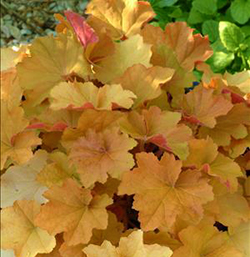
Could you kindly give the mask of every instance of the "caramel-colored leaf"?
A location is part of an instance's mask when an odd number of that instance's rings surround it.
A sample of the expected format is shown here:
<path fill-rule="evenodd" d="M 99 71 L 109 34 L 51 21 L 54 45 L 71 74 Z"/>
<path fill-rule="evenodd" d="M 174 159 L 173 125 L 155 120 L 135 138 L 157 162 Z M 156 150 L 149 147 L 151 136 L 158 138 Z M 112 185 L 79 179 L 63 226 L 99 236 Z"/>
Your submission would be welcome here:
<path fill-rule="evenodd" d="M 182 109 L 184 117 L 186 120 L 199 125 L 211 128 L 214 128 L 216 124 L 216 118 L 220 116 L 225 115 L 231 110 L 233 106 L 230 101 L 226 100 L 222 95 L 216 96 L 213 95 L 213 89 L 207 89 L 201 86 L 198 86 L 192 91 L 185 95 L 182 104 Z"/>
<path fill-rule="evenodd" d="M 200 172 L 196 170 L 189 170 L 181 172 L 182 161 L 175 160 L 173 155 L 165 153 L 162 157 L 160 161 L 151 153 L 139 153 L 137 156 L 137 163 L 138 167 L 124 174 L 123 178 L 118 190 L 118 194 L 129 194 L 127 195 L 135 194 L 134 199 L 133 208 L 139 211 L 139 219 L 141 223 L 141 227 L 146 231 L 153 230 L 162 226 L 171 227 L 174 223 L 177 216 L 179 216 L 192 222 L 190 223 L 199 221 L 203 215 L 203 210 L 202 205 L 213 199 L 212 189 L 207 179 L 202 177 Z"/>
<path fill-rule="evenodd" d="M 216 119 L 216 124 L 214 128 L 208 128 L 202 127 L 199 132 L 199 136 L 206 137 L 208 134 L 218 146 L 225 146 L 229 145 L 231 141 L 231 137 L 235 138 L 236 139 L 241 139 L 247 136 L 248 135 L 248 131 L 247 130 L 246 125 L 250 126 L 250 107 L 243 103 L 238 103 L 240 104 L 235 104 L 231 110 L 225 115 L 221 116 Z"/>
<path fill-rule="evenodd" d="M 121 179 L 122 174 L 134 166 L 134 162 L 132 154 L 128 153 L 128 151 L 135 147 L 137 143 L 134 139 L 130 138 L 125 134 L 120 133 L 116 127 L 112 129 L 97 133 L 95 131 L 91 130 L 88 131 L 85 136 L 80 137 L 74 142 L 70 151 L 69 156 L 70 162 L 76 165 L 77 171 L 80 175 L 81 180 L 84 186 L 88 187 L 92 185 L 97 181 L 103 183 L 107 182 L 108 175 L 114 178 Z"/>
<path fill-rule="evenodd" d="M 39 253 L 48 253 L 52 251 L 56 244 L 55 238 L 46 231 L 38 227 L 34 223 L 34 219 L 40 211 L 40 205 L 34 201 L 21 200 L 23 201 L 16 201 L 12 207 L 7 207 L 1 211 L 1 247 L 4 249 L 13 249 L 16 257 L 35 257 Z"/>
<path fill-rule="evenodd" d="M 123 132 L 127 133 L 134 138 L 141 140 L 141 144 L 144 144 L 148 142 L 151 142 L 168 151 L 172 152 L 177 155 L 181 159 L 185 159 L 188 154 L 188 146 L 187 142 L 190 138 L 191 134 L 191 130 L 186 126 L 182 124 L 181 125 L 177 125 L 181 118 L 181 116 L 179 112 L 162 111 L 157 106 L 152 106 L 147 110 L 142 110 L 141 115 L 136 111 L 130 112 L 127 116 L 120 120 L 120 126 Z"/>
<path fill-rule="evenodd" d="M 50 201 L 42 207 L 41 211 L 36 218 L 36 224 L 40 227 L 46 229 L 49 233 L 54 235 L 64 231 L 64 238 L 68 245 L 76 245 L 81 243 L 83 244 L 88 243 L 92 235 L 92 231 L 94 228 L 101 229 L 105 229 L 108 224 L 108 214 L 105 208 L 113 201 L 106 195 L 99 196 L 97 195 L 93 197 L 90 190 L 79 187 L 77 183 L 71 179 L 65 181 L 62 187 L 57 186 L 53 186 L 43 194 Z"/>

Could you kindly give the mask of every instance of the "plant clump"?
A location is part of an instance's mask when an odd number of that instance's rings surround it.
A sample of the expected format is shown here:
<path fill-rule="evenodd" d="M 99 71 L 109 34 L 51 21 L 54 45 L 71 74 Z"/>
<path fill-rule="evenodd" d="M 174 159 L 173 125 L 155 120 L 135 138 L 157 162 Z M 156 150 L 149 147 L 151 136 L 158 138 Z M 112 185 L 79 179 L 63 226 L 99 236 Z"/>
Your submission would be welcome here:
<path fill-rule="evenodd" d="M 7 256 L 26 257 L 172 257 L 194 257 L 198 256 L 249 257 L 248 236 L 250 229 L 249 187 L 250 153 L 250 73 L 246 70 L 233 74 L 228 73 L 214 74 L 206 62 L 213 54 L 208 37 L 197 34 L 183 21 L 168 23 L 164 29 L 150 24 L 155 15 L 150 3 L 134 0 L 91 0 L 86 9 L 87 19 L 71 11 L 65 11 L 65 17 L 57 13 L 56 36 L 37 37 L 30 45 L 22 45 L 18 49 L 2 48 L 1 84 L 2 127 L 1 142 L 1 185 L 2 189 L 1 214 L 2 253 Z M 198 82 L 195 75 L 198 70 L 202 76 Z"/>

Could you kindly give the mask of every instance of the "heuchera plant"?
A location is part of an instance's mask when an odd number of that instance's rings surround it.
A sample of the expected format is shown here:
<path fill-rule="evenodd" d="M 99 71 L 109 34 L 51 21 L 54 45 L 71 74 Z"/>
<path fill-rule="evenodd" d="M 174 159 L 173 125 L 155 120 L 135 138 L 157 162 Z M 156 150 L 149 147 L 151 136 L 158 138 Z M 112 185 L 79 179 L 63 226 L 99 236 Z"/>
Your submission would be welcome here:
<path fill-rule="evenodd" d="M 55 15 L 59 22 L 56 28 L 57 36 L 38 37 L 30 46 L 23 46 L 18 49 L 2 49 L 1 93 L 2 121 L 1 152 L 2 185 L 1 214 L 1 244 L 3 256 L 32 257 L 173 257 L 249 257 L 250 211 L 249 207 L 250 181 L 247 172 L 250 168 L 250 74 L 247 70 L 234 74 L 214 74 L 205 62 L 212 54 L 208 38 L 195 33 L 183 22 L 169 23 L 164 30 L 147 23 L 155 16 L 149 3 L 132 0 L 92 0 L 86 8 L 87 20 L 72 11 L 65 11 L 65 17 Z M 192 86 L 195 79 L 193 70 L 200 70 L 203 74 L 200 84 Z"/>

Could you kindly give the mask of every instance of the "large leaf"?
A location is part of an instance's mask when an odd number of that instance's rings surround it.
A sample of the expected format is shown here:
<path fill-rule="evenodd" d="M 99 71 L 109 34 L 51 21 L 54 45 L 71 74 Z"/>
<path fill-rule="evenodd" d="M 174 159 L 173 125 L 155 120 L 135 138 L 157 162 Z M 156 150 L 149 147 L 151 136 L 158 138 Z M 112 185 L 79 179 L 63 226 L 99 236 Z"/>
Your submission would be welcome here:
<path fill-rule="evenodd" d="M 124 175 L 118 190 L 118 195 L 125 194 L 131 195 L 135 193 L 133 207 L 134 208 L 139 211 L 139 220 L 141 223 L 141 228 L 146 231 L 155 229 L 161 227 L 170 227 L 174 224 L 177 217 L 181 217 L 191 223 L 199 221 L 203 215 L 203 210 L 202 205 L 213 199 L 212 189 L 206 178 L 202 177 L 201 173 L 196 170 L 188 170 L 181 172 L 182 161 L 175 160 L 174 156 L 167 153 L 165 153 L 159 161 L 155 155 L 151 153 L 139 153 L 136 157 L 138 166 Z"/>

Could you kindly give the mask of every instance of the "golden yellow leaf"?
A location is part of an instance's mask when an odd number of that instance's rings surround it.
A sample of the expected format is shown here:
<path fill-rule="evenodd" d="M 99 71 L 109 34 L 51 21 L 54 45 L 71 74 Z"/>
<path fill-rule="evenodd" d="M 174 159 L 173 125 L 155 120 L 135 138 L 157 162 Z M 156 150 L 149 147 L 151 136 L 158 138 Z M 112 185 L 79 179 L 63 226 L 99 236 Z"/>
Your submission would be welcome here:
<path fill-rule="evenodd" d="M 228 232 L 229 230 L 230 239 L 233 244 L 235 247 L 237 249 L 243 253 L 242 257 L 246 257 L 250 256 L 249 240 L 250 228 L 250 224 L 249 220 L 246 222 L 242 222 L 239 226 L 235 227 L 229 227 Z"/>
<path fill-rule="evenodd" d="M 83 78 L 91 74 L 89 65 L 84 57 L 82 45 L 75 39 L 71 33 L 64 34 L 60 33 L 57 37 L 49 36 L 35 39 L 30 49 L 31 57 L 25 58 L 21 63 L 17 65 L 17 68 L 20 85 L 25 91 L 26 100 L 26 104 L 31 107 L 38 105 L 44 100 L 49 97 L 50 90 L 60 82 L 69 80 L 70 76 L 74 76 L 76 75 Z"/>
<path fill-rule="evenodd" d="M 9 109 L 11 109 L 15 107 L 18 107 L 20 104 L 22 96 L 22 90 L 19 85 L 16 70 L 15 68 L 4 71 L 0 73 L 1 93 L 1 99 L 5 102 L 7 102 L 7 105 Z"/>
<path fill-rule="evenodd" d="M 48 164 L 38 173 L 36 178 L 38 182 L 47 187 L 51 187 L 53 185 L 57 185 L 62 186 L 63 182 L 68 178 L 78 178 L 78 176 L 75 170 L 75 168 L 70 166 L 69 164 L 67 155 L 61 152 L 53 152 L 48 156 L 50 162 L 52 162 Z"/>
<path fill-rule="evenodd" d="M 23 46 L 19 47 L 15 47 L 1 48 L 1 68 L 0 66 L 1 72 L 15 67 L 17 63 L 21 61 L 26 54 L 27 50 L 27 48 L 26 46 Z"/>
<path fill-rule="evenodd" d="M 86 12 L 87 14 L 91 14 L 90 18 L 88 19 L 88 23 L 97 31 L 104 31 L 114 39 L 119 39 L 125 36 L 128 37 L 138 33 L 143 23 L 147 21 L 155 15 L 149 3 L 135 0 L 119 0 L 115 1 L 109 0 L 93 0 L 88 4 Z"/>
<path fill-rule="evenodd" d="M 39 139 L 33 131 L 25 131 L 25 129 L 29 124 L 28 120 L 24 116 L 24 110 L 20 107 L 14 107 L 10 110 L 6 102 L 1 101 L 1 118 L 4 122 L 1 125 L 1 168 L 2 170 L 7 160 L 9 159 L 13 162 L 19 164 L 23 164 L 33 157 L 32 147 L 41 144 L 41 139 Z"/>
<path fill-rule="evenodd" d="M 150 63 L 151 54 L 150 45 L 143 42 L 143 38 L 139 35 L 134 35 L 128 39 L 119 43 L 115 43 L 115 50 L 114 54 L 108 56 L 99 62 L 98 65 L 94 65 L 94 70 L 95 74 L 94 74 L 97 79 L 103 83 L 111 83 L 115 79 L 123 75 L 127 68 L 131 67 L 135 64 L 142 64 L 147 68 L 152 66 Z"/>
<path fill-rule="evenodd" d="M 50 94 L 52 98 L 52 102 L 51 107 L 54 110 L 64 109 L 64 108 L 80 110 L 82 109 L 93 108 L 100 110 L 111 110 L 120 107 L 128 109 L 133 105 L 133 99 L 137 97 L 134 93 L 128 90 L 124 90 L 119 84 L 106 85 L 100 88 L 96 87 L 92 82 L 80 83 L 77 82 L 71 83 L 62 82 L 56 86 L 52 89 Z"/>
<path fill-rule="evenodd" d="M 144 104 L 145 101 L 150 100 L 156 98 L 160 95 L 162 91 L 160 85 L 161 84 L 165 83 L 170 80 L 174 73 L 174 70 L 167 68 L 160 67 L 156 66 L 155 67 L 147 68 L 141 64 L 135 64 L 135 65 L 127 69 L 125 73 L 119 78 L 114 82 L 120 84 L 121 84 L 122 88 L 130 91 L 134 93 L 137 97 L 134 101 L 133 108 L 136 108 Z"/>
<path fill-rule="evenodd" d="M 219 232 L 216 228 L 209 224 L 203 224 L 199 226 L 190 226 L 179 233 L 179 237 L 183 245 L 178 249 L 174 251 L 173 257 L 198 257 L 202 256 L 207 257 L 243 257 L 242 253 L 235 247 L 233 245 L 230 241 L 228 234 L 225 232 Z"/>
<path fill-rule="evenodd" d="M 62 234 L 58 234 L 56 237 L 56 246 L 53 250 L 53 251 L 49 253 L 41 254 L 36 255 L 36 257 L 65 257 L 61 255 L 59 251 L 64 241 L 63 242 L 63 238 Z M 75 255 L 74 257 L 76 257 Z"/>
<path fill-rule="evenodd" d="M 147 231 L 149 232 L 145 232 L 143 237 L 146 244 L 150 244 L 150 245 L 154 244 L 158 244 L 160 245 L 169 247 L 173 251 L 181 246 L 181 243 L 176 239 L 172 238 L 168 232 L 166 231 L 160 231 L 156 233 L 153 231 Z"/>
<path fill-rule="evenodd" d="M 161 246 L 156 244 L 152 245 L 145 245 L 143 242 L 143 232 L 140 230 L 131 233 L 128 237 L 124 237 L 120 239 L 119 247 L 114 247 L 109 241 L 105 241 L 101 246 L 91 245 L 87 246 L 83 251 L 86 253 L 87 257 L 153 257 L 157 256 L 164 257 L 169 257 L 173 254 L 169 247 Z"/>
<path fill-rule="evenodd" d="M 1 247 L 4 249 L 14 249 L 16 257 L 35 257 L 37 253 L 48 253 L 52 251 L 56 244 L 55 238 L 47 233 L 48 232 L 38 227 L 34 224 L 34 219 L 40 211 L 40 205 L 34 201 L 21 200 L 23 201 L 16 201 L 12 207 L 7 207 L 1 211 Z"/>
<path fill-rule="evenodd" d="M 218 178 L 221 182 L 227 186 L 229 191 L 234 192 L 236 191 L 238 186 L 238 182 L 237 178 L 243 175 L 239 166 L 239 165 L 230 158 L 218 152 L 217 148 L 218 148 L 211 138 L 207 137 L 207 139 L 193 139 L 189 141 L 189 155 L 183 163 L 184 167 L 194 167 L 200 169 L 202 169 L 210 175 Z"/>
<path fill-rule="evenodd" d="M 233 193 L 229 192 L 226 186 L 217 181 L 218 180 L 213 179 L 211 185 L 213 186 L 213 190 L 215 197 L 213 201 L 208 203 L 204 206 L 205 212 L 206 210 L 206 215 L 212 215 L 215 219 L 217 221 L 221 223 L 226 226 L 236 227 L 242 222 L 247 221 L 250 217 L 250 209 L 247 200 L 243 196 L 239 188 L 238 191 Z"/>

